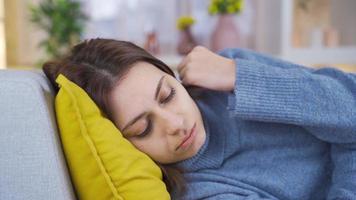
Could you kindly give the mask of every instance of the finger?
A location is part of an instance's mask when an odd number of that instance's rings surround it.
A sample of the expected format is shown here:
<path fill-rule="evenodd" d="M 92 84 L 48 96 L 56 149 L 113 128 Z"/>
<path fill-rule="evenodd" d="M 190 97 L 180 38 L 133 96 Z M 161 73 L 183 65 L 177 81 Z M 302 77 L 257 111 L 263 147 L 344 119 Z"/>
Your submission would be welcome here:
<path fill-rule="evenodd" d="M 188 62 L 188 57 L 186 57 L 188 56 L 184 57 L 182 61 L 180 63 L 177 68 L 178 73 L 179 72 L 186 67 L 186 66 Z"/>
<path fill-rule="evenodd" d="M 195 79 L 191 72 L 189 68 L 185 68 L 184 70 L 183 68 L 181 79 L 181 83 L 184 85 L 193 85 L 195 81 L 193 80 Z"/>
<path fill-rule="evenodd" d="M 181 80 L 181 83 L 186 86 L 193 85 L 193 84 L 190 79 L 186 76 L 183 76 Z"/>
<path fill-rule="evenodd" d="M 178 72 L 180 79 L 183 80 L 186 74 L 187 68 L 185 68 L 187 67 L 183 68 L 179 71 Z"/>
<path fill-rule="evenodd" d="M 182 77 L 181 80 L 181 84 L 185 85 L 185 86 L 189 85 L 185 77 Z"/>
<path fill-rule="evenodd" d="M 177 71 L 180 73 L 185 67 L 186 63 L 186 59 L 183 59 L 179 64 L 177 67 Z"/>

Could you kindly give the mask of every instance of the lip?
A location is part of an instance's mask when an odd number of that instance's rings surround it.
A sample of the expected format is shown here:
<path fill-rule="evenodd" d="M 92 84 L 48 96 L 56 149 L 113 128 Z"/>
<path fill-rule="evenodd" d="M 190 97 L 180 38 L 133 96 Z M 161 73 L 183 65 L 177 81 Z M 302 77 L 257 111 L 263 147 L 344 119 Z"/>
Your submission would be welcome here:
<path fill-rule="evenodd" d="M 194 138 L 196 133 L 195 128 L 196 130 L 196 124 L 195 122 L 191 130 L 190 131 L 189 135 L 186 136 L 183 140 L 178 146 L 176 149 L 177 150 L 182 147 L 186 147 L 190 144 L 191 144 Z"/>

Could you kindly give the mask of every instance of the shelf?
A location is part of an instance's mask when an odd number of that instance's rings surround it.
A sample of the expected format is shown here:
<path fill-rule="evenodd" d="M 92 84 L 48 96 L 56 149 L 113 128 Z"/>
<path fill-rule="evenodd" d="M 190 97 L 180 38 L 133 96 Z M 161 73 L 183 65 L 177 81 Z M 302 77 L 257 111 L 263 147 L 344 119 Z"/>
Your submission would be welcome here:
<path fill-rule="evenodd" d="M 350 8 L 354 8 L 356 4 L 356 1 L 352 0 L 345 0 L 341 1 L 331 0 L 329 7 L 331 11 L 329 24 L 339 31 L 339 46 L 334 48 L 320 47 L 303 47 L 298 48 L 294 46 L 292 41 L 295 41 L 296 38 L 293 39 L 293 27 L 294 0 L 274 0 L 270 1 L 262 1 L 257 4 L 258 11 L 256 37 L 256 49 L 261 52 L 274 55 L 289 61 L 299 63 L 303 63 L 307 65 L 325 65 L 332 66 L 340 64 L 351 66 L 356 66 L 356 38 L 355 36 L 356 30 L 355 26 L 351 26 L 352 20 L 355 19 L 356 13 L 348 11 Z M 313 46 L 314 42 L 310 42 L 305 46 Z M 304 46 L 306 44 L 300 43 Z M 347 10 L 345 14 L 345 9 Z"/>
<path fill-rule="evenodd" d="M 324 48 L 292 48 L 287 51 L 283 54 L 281 54 L 282 57 L 294 62 L 301 62 L 309 64 L 331 64 L 329 65 L 336 64 L 355 64 L 356 62 L 356 46 L 354 47 L 346 47 Z"/>

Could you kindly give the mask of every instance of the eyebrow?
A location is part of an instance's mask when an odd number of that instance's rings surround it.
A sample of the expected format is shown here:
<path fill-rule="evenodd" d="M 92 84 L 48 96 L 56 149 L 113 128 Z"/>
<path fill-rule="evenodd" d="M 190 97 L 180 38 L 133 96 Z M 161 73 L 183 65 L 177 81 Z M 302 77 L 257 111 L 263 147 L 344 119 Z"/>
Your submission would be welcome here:
<path fill-rule="evenodd" d="M 133 125 L 135 123 L 141 118 L 145 115 L 146 115 L 146 112 L 145 112 L 141 113 L 141 114 L 137 116 L 132 120 L 123 128 L 122 132 L 124 132 L 124 130 L 125 130 L 129 127 Z M 159 92 L 162 86 L 163 80 L 164 79 L 166 75 L 163 75 L 160 79 L 157 86 L 155 93 L 154 100 L 157 100 Z"/>

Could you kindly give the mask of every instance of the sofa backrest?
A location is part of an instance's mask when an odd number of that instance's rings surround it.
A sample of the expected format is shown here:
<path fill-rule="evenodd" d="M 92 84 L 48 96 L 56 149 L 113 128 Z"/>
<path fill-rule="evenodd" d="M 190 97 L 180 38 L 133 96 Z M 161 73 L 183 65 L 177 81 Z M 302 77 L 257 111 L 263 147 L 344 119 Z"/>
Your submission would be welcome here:
<path fill-rule="evenodd" d="M 64 199 L 67 200 L 76 199 L 75 194 L 70 179 L 57 128 L 54 111 L 54 95 L 53 90 L 44 74 L 39 70 L 30 71 L 20 70 L 0 70 L 0 200 L 32 199 L 39 200 L 43 199 L 50 200 Z"/>

